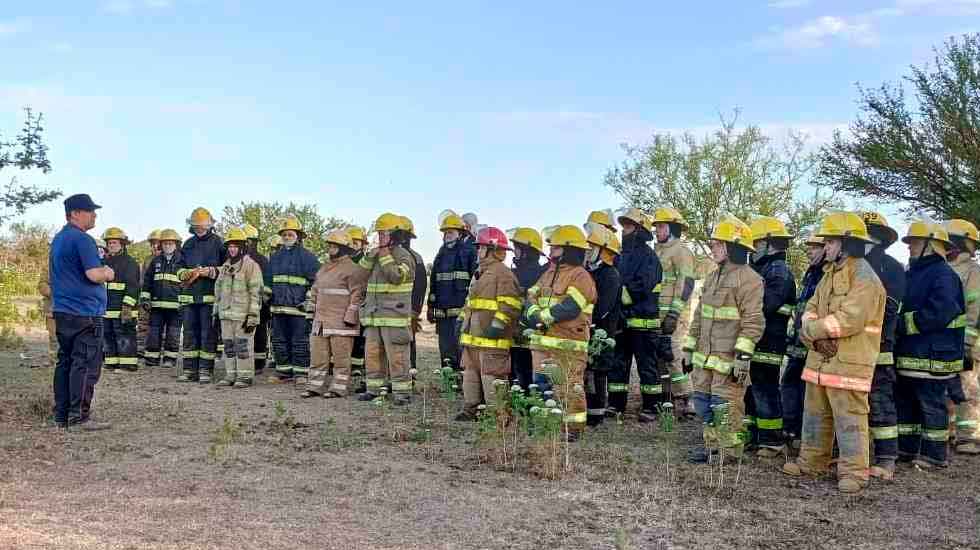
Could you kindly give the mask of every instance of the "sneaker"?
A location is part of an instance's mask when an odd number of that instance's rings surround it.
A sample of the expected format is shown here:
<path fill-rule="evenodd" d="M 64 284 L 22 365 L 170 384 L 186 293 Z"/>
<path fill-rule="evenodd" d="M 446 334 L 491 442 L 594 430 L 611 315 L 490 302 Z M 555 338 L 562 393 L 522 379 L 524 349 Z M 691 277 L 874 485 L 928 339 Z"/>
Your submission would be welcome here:
<path fill-rule="evenodd" d="M 216 386 L 225 387 L 231 386 L 234 382 L 226 379 L 221 379 L 223 380 L 219 380 L 216 384 Z"/>
<path fill-rule="evenodd" d="M 239 379 L 234 382 L 233 388 L 239 389 L 251 387 L 252 383 L 251 379 Z"/>
<path fill-rule="evenodd" d="M 922 458 L 918 458 L 912 461 L 913 466 L 921 470 L 926 471 L 944 468 L 948 467 L 948 463 L 938 464 L 927 460 Z"/>
<path fill-rule="evenodd" d="M 644 410 L 639 413 L 638 420 L 641 423 L 651 423 L 657 421 L 657 412 L 648 410 Z"/>
<path fill-rule="evenodd" d="M 369 392 L 365 392 L 358 395 L 357 400 L 364 402 L 368 402 L 372 401 L 378 397 L 378 396 Z"/>
<path fill-rule="evenodd" d="M 775 458 L 781 456 L 785 454 L 785 446 L 773 446 L 763 445 L 759 447 L 757 452 L 757 456 L 761 458 Z"/>
<path fill-rule="evenodd" d="M 844 494 L 855 494 L 861 492 L 864 488 L 867 482 L 861 482 L 852 478 L 839 479 L 838 486 L 839 491 Z"/>
<path fill-rule="evenodd" d="M 964 442 L 956 445 L 955 449 L 957 453 L 969 455 L 976 455 L 980 454 L 980 447 L 976 443 L 970 442 Z"/>

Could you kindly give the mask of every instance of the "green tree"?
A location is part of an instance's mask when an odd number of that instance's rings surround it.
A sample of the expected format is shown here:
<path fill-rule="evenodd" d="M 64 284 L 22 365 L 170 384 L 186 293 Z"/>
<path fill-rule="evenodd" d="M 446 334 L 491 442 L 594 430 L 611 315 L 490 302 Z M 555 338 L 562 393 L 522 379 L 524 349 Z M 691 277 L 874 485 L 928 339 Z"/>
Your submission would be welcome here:
<path fill-rule="evenodd" d="M 297 217 L 301 223 L 307 236 L 304 245 L 320 258 L 325 254 L 324 236 L 329 231 L 351 225 L 350 222 L 334 217 L 325 217 L 319 213 L 318 208 L 315 204 L 305 204 L 256 201 L 252 202 L 243 202 L 235 206 L 226 206 L 222 213 L 218 228 L 223 233 L 229 226 L 240 226 L 246 223 L 253 225 L 259 230 L 260 250 L 268 255 L 268 239 L 277 234 L 280 222 L 286 217 L 291 215 Z"/>
<path fill-rule="evenodd" d="M 610 169 L 604 177 L 604 183 L 622 197 L 626 204 L 651 212 L 659 206 L 671 206 L 679 210 L 690 224 L 686 237 L 697 256 L 708 256 L 708 243 L 714 224 L 728 212 L 749 223 L 754 215 L 774 216 L 783 220 L 792 234 L 799 236 L 814 226 L 825 211 L 840 204 L 832 193 L 809 183 L 817 158 L 807 151 L 806 137 L 798 132 L 790 132 L 785 143 L 779 147 L 756 126 L 737 127 L 738 111 L 733 117 L 721 119 L 719 128 L 709 135 L 699 138 L 688 132 L 678 135 L 666 133 L 654 135 L 651 142 L 643 145 L 622 145 L 627 158 L 620 166 Z M 798 277 L 805 270 L 806 262 L 800 237 L 789 252 L 789 259 Z"/>
<path fill-rule="evenodd" d="M 912 90 L 912 97 L 907 97 L 902 84 L 883 84 L 880 88 L 869 90 L 860 87 L 859 114 L 847 133 L 837 132 L 832 142 L 822 149 L 818 177 L 820 181 L 844 192 L 902 203 L 906 214 L 922 208 L 939 217 L 964 218 L 980 224 L 980 33 L 949 39 L 942 49 L 935 49 L 934 63 L 919 67 L 912 66 L 904 81 Z"/>
<path fill-rule="evenodd" d="M 30 108 L 25 108 L 25 122 L 19 134 L 11 141 L 0 132 L 0 171 L 9 168 L 23 170 L 38 170 L 45 174 L 51 172 L 51 164 L 47 156 L 48 148 L 42 137 L 43 131 L 43 114 L 34 114 Z M 22 185 L 15 176 L 3 183 L 3 188 L 0 192 L 0 226 L 15 216 L 22 214 L 31 206 L 47 202 L 60 197 L 62 193 L 56 190 L 46 190 L 34 185 Z"/>

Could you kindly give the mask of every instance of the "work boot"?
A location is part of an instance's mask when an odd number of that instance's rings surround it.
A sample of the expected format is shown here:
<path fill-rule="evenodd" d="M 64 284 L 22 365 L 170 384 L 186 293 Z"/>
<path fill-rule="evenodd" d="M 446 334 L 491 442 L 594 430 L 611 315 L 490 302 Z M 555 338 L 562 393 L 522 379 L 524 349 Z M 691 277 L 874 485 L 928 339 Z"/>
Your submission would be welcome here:
<path fill-rule="evenodd" d="M 604 418 L 603 416 L 595 415 L 588 415 L 586 423 L 588 427 L 596 427 L 600 426 L 603 422 Z"/>
<path fill-rule="evenodd" d="M 708 463 L 712 455 L 717 455 L 717 450 L 713 450 L 709 451 L 705 446 L 700 446 L 688 452 L 687 459 L 689 463 L 696 464 L 704 464 Z"/>
<path fill-rule="evenodd" d="M 319 396 L 319 393 L 309 390 L 305 390 L 299 394 L 301 398 L 305 399 L 314 397 Z"/>
<path fill-rule="evenodd" d="M 235 381 L 234 388 L 239 389 L 251 387 L 252 383 L 251 379 L 243 378 Z"/>
<path fill-rule="evenodd" d="M 894 479 L 894 474 L 896 467 L 894 460 L 880 460 L 870 468 L 869 473 L 871 477 L 885 481 L 890 481 Z"/>
<path fill-rule="evenodd" d="M 696 418 L 696 412 L 694 408 L 693 401 L 687 396 L 676 396 L 674 406 L 675 415 L 678 420 L 687 420 Z"/>
<path fill-rule="evenodd" d="M 855 479 L 851 478 L 846 478 L 839 480 L 838 485 L 839 491 L 844 494 L 855 494 L 861 492 L 866 484 L 867 483 L 862 483 Z"/>
<path fill-rule="evenodd" d="M 802 477 L 806 473 L 803 468 L 801 468 L 799 464 L 795 462 L 789 462 L 784 464 L 782 468 L 782 472 L 787 475 L 794 477 Z"/>
<path fill-rule="evenodd" d="M 980 454 L 980 446 L 973 442 L 964 442 L 956 445 L 955 449 L 957 453 L 969 455 L 976 455 Z"/>
<path fill-rule="evenodd" d="M 217 386 L 225 387 L 230 386 L 234 383 L 233 381 L 226 379 L 222 379 L 217 382 L 216 385 Z"/>
<path fill-rule="evenodd" d="M 210 384 L 212 380 L 212 374 L 210 370 L 200 370 L 198 378 L 198 382 L 203 385 L 204 384 Z"/>
<path fill-rule="evenodd" d="M 783 455 L 786 451 L 785 446 L 775 446 L 763 445 L 758 447 L 757 456 L 761 458 L 775 458 Z"/>
<path fill-rule="evenodd" d="M 370 402 L 375 400 L 378 396 L 375 394 L 368 392 L 363 392 L 357 396 L 358 401 L 366 402 Z"/>
<path fill-rule="evenodd" d="M 652 423 L 657 421 L 657 415 L 656 411 L 650 410 L 645 409 L 640 412 L 637 420 L 641 423 Z"/>
<path fill-rule="evenodd" d="M 932 470 L 946 468 L 948 465 L 948 463 L 938 464 L 934 463 L 922 458 L 918 458 L 912 461 L 913 465 L 921 470 L 927 471 Z"/>

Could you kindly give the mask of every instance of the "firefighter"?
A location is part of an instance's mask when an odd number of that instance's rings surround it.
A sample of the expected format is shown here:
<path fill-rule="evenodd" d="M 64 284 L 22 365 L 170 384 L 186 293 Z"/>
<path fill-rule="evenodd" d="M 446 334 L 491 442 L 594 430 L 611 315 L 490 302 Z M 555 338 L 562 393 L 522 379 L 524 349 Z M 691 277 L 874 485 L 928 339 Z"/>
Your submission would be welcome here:
<path fill-rule="evenodd" d="M 758 448 L 757 456 L 771 458 L 781 455 L 784 450 L 783 419 L 781 405 L 779 381 L 780 371 L 786 348 L 787 324 L 796 302 L 796 289 L 794 277 L 786 262 L 786 251 L 792 238 L 781 221 L 773 217 L 759 216 L 753 220 L 751 227 L 755 250 L 752 254 L 752 266 L 764 280 L 763 314 L 765 318 L 765 328 L 762 338 L 757 342 L 750 368 L 750 383 L 745 396 L 745 423 L 748 427 L 749 445 Z"/>
<path fill-rule="evenodd" d="M 214 317 L 221 325 L 220 333 L 224 343 L 225 369 L 224 378 L 218 382 L 217 386 L 232 386 L 237 389 L 251 387 L 255 375 L 253 349 L 253 338 L 260 319 L 264 283 L 261 268 L 247 253 L 248 241 L 247 233 L 242 228 L 230 227 L 224 239 L 228 257 L 221 267 L 215 286 L 215 298 Z"/>
<path fill-rule="evenodd" d="M 417 357 L 416 340 L 416 334 L 421 331 L 420 319 L 425 301 L 428 280 L 425 263 L 420 254 L 411 248 L 411 240 L 416 239 L 414 225 L 410 218 L 402 216 L 404 225 L 406 229 L 407 239 L 402 246 L 413 256 L 415 263 L 415 276 L 412 294 L 412 309 L 413 313 L 412 324 L 412 340 L 410 354 L 410 361 L 411 369 L 417 369 L 416 361 Z"/>
<path fill-rule="evenodd" d="M 412 311 L 411 300 L 414 283 L 415 259 L 402 245 L 407 238 L 406 226 L 399 215 L 384 212 L 374 223 L 373 230 L 378 236 L 378 247 L 368 251 L 360 261 L 360 265 L 369 272 L 365 299 L 359 313 L 361 322 L 365 328 L 366 392 L 358 398 L 363 401 L 370 401 L 390 392 L 396 405 L 408 404 L 411 400 L 412 382 L 409 373 Z"/>
<path fill-rule="evenodd" d="M 143 283 L 141 295 L 141 307 L 150 312 L 150 317 L 145 356 L 145 365 L 152 366 L 175 367 L 179 356 L 179 350 L 181 322 L 179 297 L 180 293 L 180 280 L 177 274 L 181 259 L 179 248 L 181 238 L 174 229 L 165 229 L 160 232 L 161 253 L 151 259 L 143 275 Z"/>
<path fill-rule="evenodd" d="M 688 225 L 680 213 L 672 208 L 665 207 L 654 210 L 653 220 L 656 242 L 655 249 L 663 270 L 659 307 L 662 338 L 667 339 L 674 359 L 667 364 L 671 377 L 671 391 L 674 402 L 674 410 L 682 419 L 696 416 L 693 403 L 690 399 L 691 385 L 689 377 L 682 369 L 682 345 L 688 331 L 690 315 L 688 304 L 695 288 L 695 263 L 693 253 L 680 240 Z"/>
<path fill-rule="evenodd" d="M 623 233 L 622 254 L 617 258 L 616 265 L 622 280 L 623 289 L 621 299 L 625 321 L 625 329 L 618 337 L 616 347 L 618 358 L 616 370 L 610 372 L 608 385 L 610 413 L 621 414 L 626 410 L 632 364 L 635 358 L 639 375 L 642 402 L 639 422 L 653 422 L 656 418 L 659 406 L 669 399 L 670 391 L 670 372 L 663 368 L 670 360 L 660 363 L 657 358 L 662 352 L 665 356 L 670 353 L 669 346 L 665 350 L 660 339 L 659 296 L 662 274 L 661 264 L 656 254 L 648 244 L 653 239 L 651 219 L 637 208 L 629 208 L 619 214 L 618 221 Z"/>
<path fill-rule="evenodd" d="M 354 339 L 360 335 L 359 309 L 364 300 L 367 272 L 352 261 L 351 257 L 354 252 L 349 234 L 343 230 L 336 230 L 329 233 L 324 239 L 329 260 L 319 269 L 311 290 L 315 315 L 310 339 L 311 357 L 311 367 L 308 385 L 300 396 L 306 398 L 321 395 L 326 398 L 346 397 L 352 391 L 351 380 L 351 355 Z M 332 362 L 334 374 L 330 380 L 330 366 Z"/>
<path fill-rule="evenodd" d="M 781 398 L 785 439 L 794 453 L 799 451 L 800 445 L 804 404 L 805 383 L 801 377 L 809 350 L 801 343 L 799 331 L 806 304 L 813 295 L 824 273 L 824 239 L 812 234 L 805 239 L 804 243 L 809 264 L 803 278 L 792 319 L 792 324 L 787 327 L 786 364 L 781 382 Z"/>
<path fill-rule="evenodd" d="M 508 236 L 513 249 L 513 264 L 511 270 L 515 276 L 521 289 L 521 297 L 525 296 L 528 289 L 536 283 L 547 268 L 539 263 L 541 256 L 544 252 L 542 237 L 538 231 L 532 228 L 524 227 L 519 227 L 509 231 Z M 515 380 L 526 391 L 533 380 L 533 368 L 531 351 L 528 346 L 530 341 L 524 336 L 523 332 L 527 327 L 519 321 L 510 353 L 511 357 L 511 380 Z"/>
<path fill-rule="evenodd" d="M 42 302 L 41 307 L 45 317 L 45 325 L 48 336 L 48 359 L 52 367 L 56 366 L 59 346 L 57 336 L 55 323 L 52 306 L 52 293 L 50 283 L 50 271 L 49 262 L 45 262 L 38 282 L 37 291 L 42 297 Z"/>
<path fill-rule="evenodd" d="M 181 289 L 178 298 L 181 305 L 182 343 L 182 370 L 177 382 L 198 382 L 202 384 L 210 384 L 213 371 L 218 337 L 213 323 L 214 283 L 218 275 L 218 269 L 225 261 L 225 252 L 221 237 L 214 232 L 214 220 L 209 211 L 200 207 L 194 210 L 187 221 L 192 236 L 184 242 L 180 252 L 177 275 L 181 282 Z"/>
<path fill-rule="evenodd" d="M 137 306 L 140 289 L 139 284 L 139 265 L 128 253 L 126 248 L 130 241 L 126 234 L 118 227 L 110 227 L 103 233 L 102 238 L 107 244 L 107 256 L 103 262 L 116 273 L 114 280 L 106 284 L 108 299 L 103 333 L 105 358 L 104 363 L 109 372 L 135 372 L 138 368 L 136 341 Z"/>
<path fill-rule="evenodd" d="M 455 418 L 462 421 L 476 419 L 476 410 L 481 403 L 494 404 L 494 383 L 498 380 L 508 380 L 511 371 L 510 350 L 517 322 L 523 307 L 518 281 L 514 275 L 503 263 L 511 247 L 504 232 L 495 227 L 485 227 L 477 234 L 477 247 L 479 259 L 479 269 L 472 282 L 462 316 L 462 324 L 460 340 L 463 347 L 463 380 L 464 410 Z"/>
<path fill-rule="evenodd" d="M 953 382 L 958 382 L 963 367 L 966 315 L 965 297 L 960 279 L 946 261 L 947 248 L 951 243 L 946 229 L 938 224 L 920 220 L 912 223 L 902 241 L 908 245 L 910 262 L 906 277 L 906 290 L 898 322 L 895 352 L 897 373 L 896 392 L 899 441 L 899 460 L 911 461 L 923 470 L 947 466 L 947 447 L 949 416 L 947 406 L 947 395 Z"/>
<path fill-rule="evenodd" d="M 586 224 L 587 228 L 591 224 L 598 224 L 606 228 L 614 234 L 616 234 L 617 230 L 614 212 L 610 209 L 603 210 L 591 211 L 587 218 Z M 588 228 L 586 230 L 588 233 Z"/>
<path fill-rule="evenodd" d="M 709 242 L 712 259 L 718 265 L 705 279 L 700 302 L 694 313 L 689 333 L 684 342 L 684 371 L 692 372 L 693 398 L 698 417 L 702 420 L 704 446 L 691 451 L 688 458 L 693 463 L 707 463 L 711 455 L 724 449 L 733 456 L 739 456 L 743 450 L 744 436 L 741 431 L 744 412 L 744 398 L 751 360 L 756 344 L 763 334 L 765 323 L 763 312 L 764 281 L 748 264 L 749 254 L 754 251 L 751 228 L 736 217 L 728 216 L 716 223 Z"/>
<path fill-rule="evenodd" d="M 881 213 L 868 211 L 861 213 L 870 237 L 874 244 L 865 258 L 874 270 L 886 291 L 886 299 L 879 354 L 877 358 L 869 399 L 870 411 L 869 423 L 874 455 L 870 475 L 885 480 L 893 479 L 898 452 L 898 435 L 895 390 L 896 377 L 893 353 L 898 314 L 905 292 L 905 269 L 899 262 L 886 253 L 886 249 L 898 240 L 898 236 Z"/>
<path fill-rule="evenodd" d="M 363 325 L 359 327 L 359 335 L 354 338 L 351 356 L 351 372 L 354 393 L 364 393 L 366 389 L 365 381 L 366 377 L 364 366 L 364 355 L 365 347 L 364 328 Z M 351 247 L 353 251 L 351 255 L 351 259 L 354 264 L 359 264 L 365 253 L 367 244 L 367 238 L 362 228 L 355 226 L 349 226 L 346 231 L 351 241 Z"/>
<path fill-rule="evenodd" d="M 980 236 L 977 229 L 970 221 L 955 219 L 945 223 L 951 242 L 947 257 L 950 265 L 960 278 L 963 287 L 966 310 L 964 369 L 960 374 L 961 385 L 967 401 L 956 406 L 955 413 L 955 450 L 960 453 L 971 455 L 980 454 L 980 401 L 980 388 L 978 388 L 977 371 L 974 370 L 975 362 L 980 356 L 980 348 L 976 344 L 980 313 L 980 269 L 973 257 L 980 243 Z"/>
<path fill-rule="evenodd" d="M 621 252 L 621 245 L 614 231 L 608 226 L 595 222 L 587 222 L 587 241 L 591 247 L 586 259 L 586 266 L 591 275 L 596 288 L 597 297 L 592 316 L 592 340 L 590 344 L 589 359 L 585 373 L 585 386 L 587 414 L 587 425 L 594 427 L 602 423 L 606 412 L 607 400 L 607 378 L 609 372 L 616 369 L 617 355 L 614 346 L 607 345 L 606 341 L 615 338 L 621 330 L 622 320 L 621 304 L 622 284 L 614 262 Z"/>
<path fill-rule="evenodd" d="M 264 275 L 265 283 L 271 290 L 270 309 L 273 327 L 272 341 L 276 362 L 276 372 L 282 380 L 294 379 L 297 384 L 305 384 L 310 362 L 309 337 L 312 320 L 308 323 L 307 316 L 309 305 L 307 298 L 308 292 L 321 266 L 315 255 L 304 247 L 303 242 L 306 236 L 301 223 L 296 217 L 288 216 L 280 222 L 278 234 L 282 240 L 282 248 L 270 258 L 268 270 Z"/>
<path fill-rule="evenodd" d="M 254 332 L 253 346 L 254 366 L 255 376 L 260 375 L 264 370 L 269 354 L 269 324 L 271 320 L 271 313 L 269 303 L 271 296 L 271 288 L 263 284 L 262 295 L 262 306 L 260 312 L 259 323 Z M 247 238 L 247 255 L 258 264 L 263 274 L 268 270 L 268 258 L 259 251 L 259 231 L 250 224 L 241 226 Z"/>
<path fill-rule="evenodd" d="M 137 354 L 138 358 L 143 359 L 145 364 L 149 364 L 146 359 L 145 354 L 145 348 L 149 327 L 150 315 L 151 311 L 149 306 L 144 304 L 142 293 L 140 294 L 140 306 L 138 310 L 137 335 L 136 339 L 137 343 Z M 142 277 L 150 263 L 160 254 L 160 229 L 155 229 L 148 235 L 147 240 L 150 250 L 150 254 L 140 267 L 140 286 L 141 288 L 145 285 Z"/>
<path fill-rule="evenodd" d="M 460 218 L 464 225 L 464 229 L 463 242 L 472 249 L 475 256 L 476 236 L 479 228 L 478 217 L 474 212 L 469 212 L 464 214 Z"/>
<path fill-rule="evenodd" d="M 868 244 L 872 243 L 862 216 L 851 212 L 835 212 L 824 217 L 817 233 L 825 242 L 826 273 L 818 285 L 814 295 L 807 303 L 800 330 L 801 340 L 809 350 L 802 378 L 806 383 L 802 440 L 798 459 L 784 465 L 783 472 L 791 476 L 828 474 L 835 439 L 839 449 L 837 464 L 838 489 L 843 493 L 857 493 L 867 485 L 869 465 L 869 394 L 879 350 L 886 298 L 884 287 L 870 265 L 864 258 Z"/>
<path fill-rule="evenodd" d="M 460 350 L 457 318 L 465 302 L 470 282 L 478 266 L 475 248 L 463 244 L 463 237 L 466 227 L 461 218 L 451 211 L 444 211 L 440 216 L 440 230 L 443 235 L 443 243 L 434 259 L 430 276 L 427 319 L 431 323 L 435 323 L 439 342 L 440 358 L 441 365 L 459 369 Z"/>
<path fill-rule="evenodd" d="M 584 267 L 585 255 L 590 247 L 582 230 L 575 226 L 564 225 L 545 232 L 549 246 L 549 258 L 551 262 L 536 284 L 527 291 L 528 305 L 524 312 L 525 324 L 536 332 L 530 336 L 535 381 L 544 389 L 554 386 L 551 369 L 560 369 L 557 394 L 564 409 L 563 421 L 568 439 L 573 442 L 585 427 L 587 419 L 584 386 L 584 372 L 587 365 L 591 318 L 597 296 L 595 286 L 591 277 Z"/>

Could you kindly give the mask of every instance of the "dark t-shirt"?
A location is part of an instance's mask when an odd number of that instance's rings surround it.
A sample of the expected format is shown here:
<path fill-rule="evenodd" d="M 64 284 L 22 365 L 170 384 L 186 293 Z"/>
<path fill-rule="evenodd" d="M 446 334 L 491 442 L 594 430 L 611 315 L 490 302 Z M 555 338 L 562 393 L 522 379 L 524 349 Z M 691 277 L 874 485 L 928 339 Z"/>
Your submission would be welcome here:
<path fill-rule="evenodd" d="M 94 239 L 74 225 L 67 223 L 55 237 L 51 245 L 49 260 L 50 282 L 54 312 L 91 317 L 100 317 L 105 314 L 107 299 L 105 284 L 92 282 L 86 277 L 85 271 L 102 266 Z"/>

